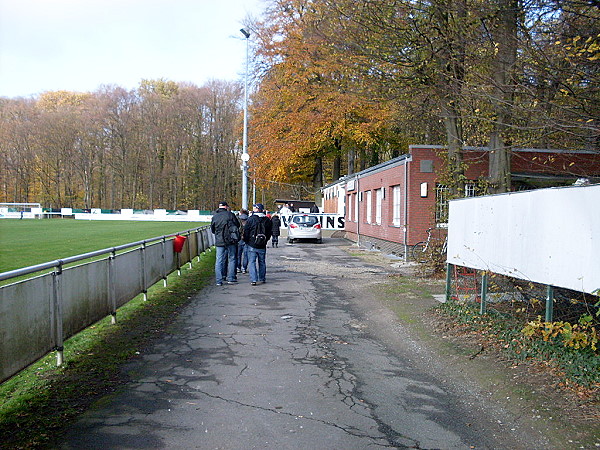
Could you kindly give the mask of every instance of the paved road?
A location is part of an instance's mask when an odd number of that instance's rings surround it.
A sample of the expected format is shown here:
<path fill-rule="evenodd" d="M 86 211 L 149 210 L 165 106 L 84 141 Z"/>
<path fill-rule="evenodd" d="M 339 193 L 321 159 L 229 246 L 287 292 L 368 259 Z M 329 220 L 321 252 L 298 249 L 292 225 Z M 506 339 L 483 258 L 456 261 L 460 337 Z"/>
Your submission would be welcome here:
<path fill-rule="evenodd" d="M 120 392 L 103 400 L 95 409 L 85 414 L 67 435 L 62 448 L 330 449 L 409 448 L 431 449 L 501 448 L 509 445 L 498 428 L 487 427 L 495 421 L 482 421 L 442 384 L 410 362 L 414 348 L 392 348 L 372 334 L 372 325 L 356 305 L 361 287 L 385 278 L 387 269 L 369 265 L 341 250 L 346 241 L 326 239 L 324 244 L 301 243 L 268 250 L 267 284 L 251 287 L 246 275 L 240 275 L 239 285 L 207 288 L 196 296 L 164 338 L 127 367 L 133 381 Z"/>

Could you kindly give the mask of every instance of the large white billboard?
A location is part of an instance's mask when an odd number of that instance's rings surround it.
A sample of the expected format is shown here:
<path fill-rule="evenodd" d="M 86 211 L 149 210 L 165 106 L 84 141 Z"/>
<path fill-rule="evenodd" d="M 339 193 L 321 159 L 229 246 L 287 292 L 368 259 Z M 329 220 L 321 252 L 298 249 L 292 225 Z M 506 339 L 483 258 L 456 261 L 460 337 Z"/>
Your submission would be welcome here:
<path fill-rule="evenodd" d="M 450 201 L 448 240 L 448 263 L 489 271 L 539 283 L 590 293 L 600 290 L 600 185 L 554 188 L 456 200 Z"/>

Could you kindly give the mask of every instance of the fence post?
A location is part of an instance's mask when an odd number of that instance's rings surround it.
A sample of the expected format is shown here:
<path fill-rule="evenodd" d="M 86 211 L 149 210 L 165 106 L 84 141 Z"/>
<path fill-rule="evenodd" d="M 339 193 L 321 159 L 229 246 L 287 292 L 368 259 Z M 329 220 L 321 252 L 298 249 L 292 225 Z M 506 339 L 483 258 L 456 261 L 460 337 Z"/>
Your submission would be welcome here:
<path fill-rule="evenodd" d="M 199 229 L 197 229 L 196 234 L 197 232 L 198 247 L 199 245 L 198 256 L 198 261 L 200 261 L 200 255 L 206 250 L 204 240 L 204 234 L 203 230 Z"/>
<path fill-rule="evenodd" d="M 208 230 L 207 229 L 206 234 L 208 241 L 207 251 L 211 252 L 212 251 L 212 247 L 214 244 L 214 236 L 211 230 L 210 235 Z"/>
<path fill-rule="evenodd" d="M 63 262 L 59 260 L 58 264 L 53 273 L 53 293 L 54 335 L 56 354 L 56 362 L 57 366 L 62 366 L 64 359 L 63 326 L 62 303 L 62 290 L 61 277 L 63 270 Z"/>
<path fill-rule="evenodd" d="M 200 253 L 202 253 L 202 244 L 200 241 L 200 236 L 201 236 L 199 227 L 198 229 L 197 227 L 195 232 L 196 234 L 196 259 L 197 257 L 199 262 L 200 260 Z"/>
<path fill-rule="evenodd" d="M 449 302 L 451 298 L 451 292 L 452 274 L 453 266 L 451 263 L 447 263 L 446 266 L 446 272 L 447 270 L 446 277 L 446 291 L 445 289 L 446 302 Z"/>
<path fill-rule="evenodd" d="M 546 303 L 545 320 L 547 322 L 552 322 L 553 320 L 553 314 L 554 292 L 554 287 L 548 284 L 547 289 Z"/>
<path fill-rule="evenodd" d="M 167 280 L 168 270 L 166 260 L 166 236 L 162 237 L 161 245 L 162 249 L 163 269 L 163 286 L 167 288 Z"/>
<path fill-rule="evenodd" d="M 117 320 L 117 312 L 116 301 L 115 286 L 116 282 L 115 277 L 114 261 L 116 256 L 116 251 L 112 250 L 109 256 L 108 261 L 108 280 L 109 300 L 111 311 L 111 324 L 116 324 Z"/>
<path fill-rule="evenodd" d="M 484 272 L 482 276 L 481 297 L 480 310 L 480 314 L 484 315 L 487 311 L 487 300 L 488 276 L 487 272 L 488 271 Z"/>
<path fill-rule="evenodd" d="M 146 265 L 146 241 L 144 240 L 140 249 L 141 263 L 141 278 L 142 286 L 143 300 L 147 302 L 147 288 Z"/>
<path fill-rule="evenodd" d="M 188 256 L 189 260 L 188 262 L 189 266 L 189 269 L 192 269 L 192 262 L 193 258 L 192 255 L 191 234 L 188 230 L 187 237 Z"/>

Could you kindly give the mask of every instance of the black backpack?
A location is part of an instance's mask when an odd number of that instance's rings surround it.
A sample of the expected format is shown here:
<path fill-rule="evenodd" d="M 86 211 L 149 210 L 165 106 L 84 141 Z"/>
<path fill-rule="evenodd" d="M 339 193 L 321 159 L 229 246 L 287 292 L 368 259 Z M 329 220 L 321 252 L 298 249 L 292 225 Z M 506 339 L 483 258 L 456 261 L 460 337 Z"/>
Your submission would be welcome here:
<path fill-rule="evenodd" d="M 265 222 L 266 218 L 262 217 L 259 217 L 256 226 L 254 238 L 254 244 L 258 247 L 266 246 L 267 242 L 265 226 Z"/>
<path fill-rule="evenodd" d="M 241 238 L 239 225 L 236 223 L 237 221 L 230 220 L 224 228 L 223 231 L 223 240 L 225 244 L 230 245 L 237 244 Z"/>

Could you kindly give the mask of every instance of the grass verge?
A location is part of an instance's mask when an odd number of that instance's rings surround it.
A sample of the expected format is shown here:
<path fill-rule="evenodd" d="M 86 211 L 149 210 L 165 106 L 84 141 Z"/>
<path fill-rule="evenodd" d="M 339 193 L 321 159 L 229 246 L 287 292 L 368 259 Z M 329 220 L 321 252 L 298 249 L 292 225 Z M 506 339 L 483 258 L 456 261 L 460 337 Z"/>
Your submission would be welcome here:
<path fill-rule="evenodd" d="M 193 295 L 211 281 L 214 273 L 215 252 L 206 252 L 192 268 L 182 268 L 181 278 L 174 273 L 169 277 L 167 288 L 160 283 L 151 288 L 146 302 L 139 296 L 118 310 L 116 325 L 111 324 L 110 318 L 104 319 L 65 342 L 65 363 L 57 369 L 54 355 L 48 355 L 0 386 L 0 432 L 2 448 L 41 448 L 49 446 L 92 402 L 113 391 L 127 380 L 121 370 L 122 365 L 162 335 L 182 307 L 188 304 Z"/>

